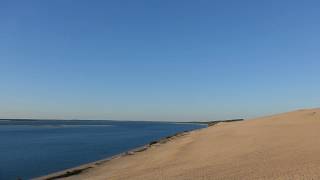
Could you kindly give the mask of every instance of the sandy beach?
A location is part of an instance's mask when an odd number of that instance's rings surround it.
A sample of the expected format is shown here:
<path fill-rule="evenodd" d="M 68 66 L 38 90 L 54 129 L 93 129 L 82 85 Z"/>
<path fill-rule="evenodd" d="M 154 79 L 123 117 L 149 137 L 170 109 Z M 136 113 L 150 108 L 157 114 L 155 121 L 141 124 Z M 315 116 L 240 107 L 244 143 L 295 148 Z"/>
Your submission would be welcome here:
<path fill-rule="evenodd" d="M 166 142 L 158 142 L 147 148 L 124 156 L 119 156 L 111 160 L 82 166 L 87 168 L 82 171 L 74 173 L 75 175 L 65 177 L 61 179 L 76 180 L 86 179 L 95 180 L 153 180 L 157 179 L 161 180 L 224 179 L 320 179 L 320 109 L 308 109 L 295 111 L 266 117 L 236 122 L 224 123 L 219 123 L 213 126 L 183 134 L 179 136 L 171 138 Z M 39 179 L 49 179 L 54 175 L 50 175 Z"/>

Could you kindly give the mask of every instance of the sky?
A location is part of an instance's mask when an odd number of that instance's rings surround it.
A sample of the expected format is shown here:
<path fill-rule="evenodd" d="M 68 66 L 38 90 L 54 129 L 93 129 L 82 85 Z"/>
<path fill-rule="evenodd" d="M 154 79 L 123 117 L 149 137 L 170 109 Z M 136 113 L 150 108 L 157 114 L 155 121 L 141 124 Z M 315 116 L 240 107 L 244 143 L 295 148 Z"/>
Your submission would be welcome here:
<path fill-rule="evenodd" d="M 0 118 L 90 119 L 174 121 L 196 121 L 238 118 L 250 118 L 303 108 L 320 107 L 320 22 L 320 1 L 304 0 L 185 0 L 91 0 L 28 0 L 0 0 Z"/>

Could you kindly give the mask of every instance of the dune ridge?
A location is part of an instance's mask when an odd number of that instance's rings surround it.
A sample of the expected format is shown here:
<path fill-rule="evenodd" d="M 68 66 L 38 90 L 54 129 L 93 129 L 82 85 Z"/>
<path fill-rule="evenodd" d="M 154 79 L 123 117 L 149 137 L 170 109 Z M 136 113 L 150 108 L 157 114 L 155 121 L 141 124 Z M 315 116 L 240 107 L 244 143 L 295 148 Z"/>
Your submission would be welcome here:
<path fill-rule="evenodd" d="M 146 150 L 133 155 L 116 158 L 84 171 L 77 175 L 71 176 L 64 178 L 70 180 L 77 179 L 88 179 L 97 180 L 108 179 L 123 180 L 127 179 L 138 180 L 152 180 L 157 179 L 161 180 L 222 179 L 320 179 L 320 108 L 301 110 L 248 120 L 229 123 L 220 123 L 204 129 L 190 132 L 182 136 L 176 138 L 163 144 L 155 144 Z"/>

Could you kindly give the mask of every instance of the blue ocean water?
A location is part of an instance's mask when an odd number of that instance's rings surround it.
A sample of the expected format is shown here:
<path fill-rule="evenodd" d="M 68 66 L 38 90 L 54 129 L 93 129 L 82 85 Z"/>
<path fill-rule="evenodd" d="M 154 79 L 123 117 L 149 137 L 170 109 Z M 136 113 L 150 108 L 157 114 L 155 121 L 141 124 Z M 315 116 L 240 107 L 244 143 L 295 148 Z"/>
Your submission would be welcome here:
<path fill-rule="evenodd" d="M 195 124 L 171 123 L 166 122 L 114 121 L 72 120 L 67 121 L 61 120 L 0 120 L 0 180 L 15 180 L 19 177 L 23 179 L 28 179 L 44 175 L 69 168 L 115 155 L 143 145 L 155 140 L 180 132 L 204 127 L 203 125 Z"/>

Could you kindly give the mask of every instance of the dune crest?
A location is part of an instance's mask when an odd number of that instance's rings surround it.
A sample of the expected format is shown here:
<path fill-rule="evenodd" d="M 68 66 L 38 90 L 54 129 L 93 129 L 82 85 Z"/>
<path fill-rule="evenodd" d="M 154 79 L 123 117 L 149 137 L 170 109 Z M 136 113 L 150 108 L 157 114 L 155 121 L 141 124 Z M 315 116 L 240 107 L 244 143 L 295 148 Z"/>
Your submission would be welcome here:
<path fill-rule="evenodd" d="M 300 110 L 251 120 L 228 123 L 220 123 L 214 126 L 199 130 L 177 138 L 164 144 L 157 144 L 142 152 L 136 154 L 115 159 L 88 170 L 78 175 L 68 177 L 65 179 L 120 179 L 145 180 L 164 179 L 168 180 L 205 179 L 320 179 L 320 109 L 311 109 L 307 110 Z"/>

